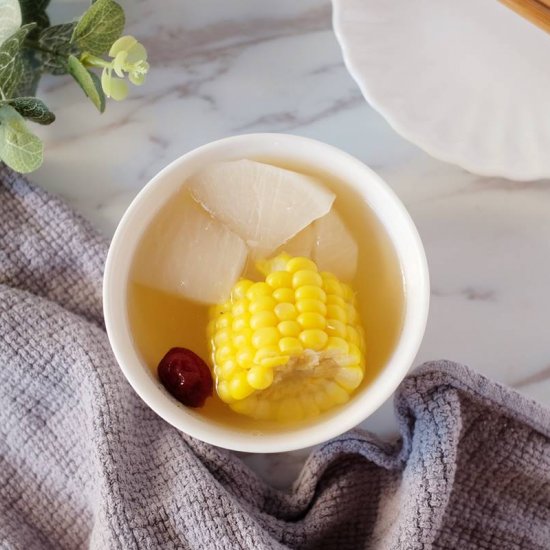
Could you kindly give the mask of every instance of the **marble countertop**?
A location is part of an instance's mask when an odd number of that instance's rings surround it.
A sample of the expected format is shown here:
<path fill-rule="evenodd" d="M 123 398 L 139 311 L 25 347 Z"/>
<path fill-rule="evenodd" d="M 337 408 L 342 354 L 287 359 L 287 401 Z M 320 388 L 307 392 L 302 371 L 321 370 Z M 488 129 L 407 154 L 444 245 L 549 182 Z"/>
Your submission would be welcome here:
<path fill-rule="evenodd" d="M 462 362 L 550 407 L 550 181 L 521 183 L 495 178 L 483 178 L 434 159 L 397 135 L 365 101 L 345 68 L 331 25 L 331 8 L 328 0 L 281 0 L 275 2 L 204 0 L 143 0 L 124 3 L 128 19 L 127 31 L 139 38 L 148 48 L 152 68 L 145 86 L 132 89 L 129 99 L 121 103 L 111 102 L 101 117 L 70 78 L 47 78 L 42 81 L 40 95 L 58 116 L 55 125 L 35 128 L 45 142 L 45 163 L 30 179 L 65 198 L 107 235 L 111 235 L 133 197 L 159 169 L 186 151 L 210 141 L 234 134 L 267 131 L 299 134 L 328 142 L 356 156 L 378 172 L 393 188 L 409 210 L 423 239 L 430 267 L 432 286 L 431 309 L 426 335 L 416 362 L 444 358 Z M 276 486 L 287 486 L 298 473 L 307 451 L 286 454 L 244 457 L 248 463 Z M 387 403 L 362 425 L 384 437 L 395 432 L 391 401 Z M 53 19 L 66 20 L 82 12 L 87 2 L 53 2 Z"/>

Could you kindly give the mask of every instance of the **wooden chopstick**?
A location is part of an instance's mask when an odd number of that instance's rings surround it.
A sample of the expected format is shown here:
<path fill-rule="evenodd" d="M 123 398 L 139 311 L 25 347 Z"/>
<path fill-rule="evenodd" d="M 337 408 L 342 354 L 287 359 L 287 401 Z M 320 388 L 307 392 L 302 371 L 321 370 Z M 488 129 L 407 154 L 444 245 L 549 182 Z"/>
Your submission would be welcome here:
<path fill-rule="evenodd" d="M 545 31 L 550 33 L 550 0 L 498 0 L 503 4 L 507 6 Z"/>

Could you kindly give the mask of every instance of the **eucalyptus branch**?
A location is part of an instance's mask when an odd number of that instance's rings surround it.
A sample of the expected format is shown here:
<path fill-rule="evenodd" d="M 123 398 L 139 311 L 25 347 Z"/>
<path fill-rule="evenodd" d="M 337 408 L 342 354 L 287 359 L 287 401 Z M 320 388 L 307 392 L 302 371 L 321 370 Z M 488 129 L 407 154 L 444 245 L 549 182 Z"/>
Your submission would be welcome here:
<path fill-rule="evenodd" d="M 43 162 L 43 147 L 40 139 L 27 129 L 26 120 L 41 124 L 50 124 L 55 120 L 55 116 L 42 101 L 35 96 L 38 83 L 43 73 L 58 75 L 70 74 L 99 111 L 103 112 L 107 98 L 122 100 L 128 92 L 125 76 L 135 85 L 141 85 L 149 68 L 146 49 L 133 36 L 122 36 L 126 19 L 121 6 L 113 0 L 95 0 L 77 22 L 51 26 L 46 10 L 50 0 L 20 0 L 1 0 L 7 9 L 0 11 L 0 159 L 17 171 L 26 172 L 34 170 Z M 101 69 L 101 78 L 92 71 Z M 105 59 L 106 53 L 110 59 Z"/>

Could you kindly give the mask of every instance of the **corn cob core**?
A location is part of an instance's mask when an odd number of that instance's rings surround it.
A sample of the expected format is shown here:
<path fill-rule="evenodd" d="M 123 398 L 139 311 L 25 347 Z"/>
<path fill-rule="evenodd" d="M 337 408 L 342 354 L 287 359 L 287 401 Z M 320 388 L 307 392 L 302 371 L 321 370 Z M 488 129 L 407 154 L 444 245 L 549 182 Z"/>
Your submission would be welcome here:
<path fill-rule="evenodd" d="M 363 379 L 365 366 L 364 355 L 365 351 L 364 334 L 357 309 L 355 295 L 349 285 L 341 282 L 331 273 L 318 271 L 316 264 L 308 258 L 291 256 L 283 253 L 271 259 L 258 261 L 256 265 L 265 277 L 264 281 L 256 282 L 246 279 L 239 280 L 235 285 L 227 302 L 211 308 L 208 332 L 213 368 L 218 396 L 235 411 L 259 419 L 285 421 L 294 421 L 317 416 L 322 412 L 347 401 Z"/>

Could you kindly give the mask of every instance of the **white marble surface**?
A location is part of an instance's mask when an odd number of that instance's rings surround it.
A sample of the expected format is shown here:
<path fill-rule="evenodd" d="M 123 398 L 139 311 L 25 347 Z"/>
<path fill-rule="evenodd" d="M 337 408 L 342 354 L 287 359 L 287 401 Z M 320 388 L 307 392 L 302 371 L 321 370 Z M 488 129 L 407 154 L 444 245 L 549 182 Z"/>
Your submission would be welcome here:
<path fill-rule="evenodd" d="M 31 179 L 66 199 L 109 236 L 128 204 L 149 178 L 175 157 L 203 143 L 229 135 L 259 131 L 291 132 L 325 141 L 354 154 L 378 172 L 399 195 L 415 219 L 426 248 L 432 279 L 432 298 L 429 325 L 416 363 L 441 358 L 457 360 L 550 406 L 550 182 L 517 183 L 499 179 L 485 179 L 433 159 L 397 135 L 363 99 L 345 68 L 331 26 L 331 9 L 328 0 L 280 0 L 276 2 L 204 0 L 125 1 L 129 31 L 141 39 L 149 50 L 152 68 L 145 86 L 133 89 L 128 101 L 110 104 L 101 117 L 69 78 L 45 78 L 39 92 L 58 116 L 54 126 L 37 128 L 46 145 L 46 161 Z M 306 452 L 245 458 L 273 484 L 286 487 L 297 474 Z M 391 403 L 387 403 L 363 425 L 382 436 L 395 432 Z M 52 3 L 55 19 L 67 19 L 79 13 L 86 2 Z"/>

